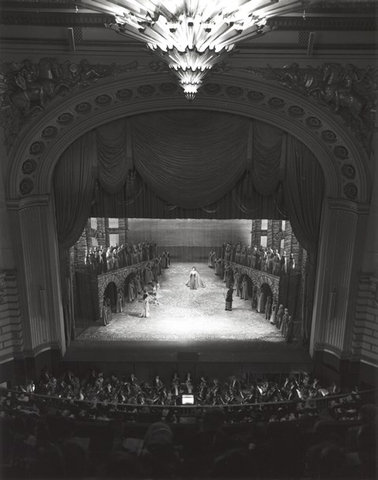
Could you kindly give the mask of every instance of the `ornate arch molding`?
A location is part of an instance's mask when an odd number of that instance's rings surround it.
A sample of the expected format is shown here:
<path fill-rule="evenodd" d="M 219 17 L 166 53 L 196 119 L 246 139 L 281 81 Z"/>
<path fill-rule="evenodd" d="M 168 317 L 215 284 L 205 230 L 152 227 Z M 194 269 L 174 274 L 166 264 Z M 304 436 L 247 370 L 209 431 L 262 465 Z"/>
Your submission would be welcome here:
<path fill-rule="evenodd" d="M 23 131 L 21 137 L 11 150 L 7 182 L 7 199 L 19 199 L 32 195 L 49 194 L 54 168 L 61 154 L 75 140 L 91 129 L 116 119 L 142 113 L 174 109 L 203 109 L 242 115 L 272 124 L 295 136 L 312 150 L 322 166 L 326 182 L 326 194 L 330 197 L 346 199 L 361 203 L 368 203 L 370 198 L 370 187 L 366 153 L 336 116 L 332 116 L 326 109 L 293 92 L 241 73 L 237 76 L 229 74 L 214 74 L 204 86 L 193 104 L 185 99 L 169 73 L 161 73 L 142 76 L 138 71 L 99 81 L 95 85 L 53 101 L 34 123 Z"/>

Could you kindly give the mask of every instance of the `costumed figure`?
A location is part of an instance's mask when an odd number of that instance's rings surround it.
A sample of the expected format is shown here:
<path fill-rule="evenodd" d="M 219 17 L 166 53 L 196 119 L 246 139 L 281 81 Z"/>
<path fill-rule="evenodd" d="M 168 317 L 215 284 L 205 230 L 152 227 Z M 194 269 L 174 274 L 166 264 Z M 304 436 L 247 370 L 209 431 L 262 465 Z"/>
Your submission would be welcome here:
<path fill-rule="evenodd" d="M 110 299 L 108 298 L 107 297 L 104 301 L 102 309 L 102 317 L 103 325 L 106 326 L 110 323 L 111 317 L 111 308 Z"/>
<path fill-rule="evenodd" d="M 274 252 L 272 249 L 273 248 L 269 248 L 267 252 L 267 257 L 266 266 L 267 266 L 266 270 L 268 273 L 272 273 L 273 272 L 273 268 Z"/>
<path fill-rule="evenodd" d="M 258 289 L 256 285 L 253 287 L 252 300 L 251 305 L 253 310 L 257 310 L 258 302 Z"/>
<path fill-rule="evenodd" d="M 257 248 L 255 245 L 251 251 L 250 262 L 250 264 L 251 268 L 255 269 L 256 267 L 256 258 Z"/>
<path fill-rule="evenodd" d="M 117 313 L 122 313 L 123 311 L 123 295 L 120 289 L 117 294 L 117 305 L 116 309 Z"/>
<path fill-rule="evenodd" d="M 167 261 L 168 267 L 169 269 L 170 263 L 170 253 L 168 250 L 166 253 L 167 257 Z"/>
<path fill-rule="evenodd" d="M 284 315 L 283 315 L 280 328 L 282 336 L 285 338 L 286 337 L 287 323 L 289 319 L 289 312 L 287 308 L 285 308 L 284 311 Z"/>
<path fill-rule="evenodd" d="M 240 263 L 244 265 L 246 265 L 246 260 L 247 248 L 245 244 L 244 243 L 241 249 L 240 256 Z"/>
<path fill-rule="evenodd" d="M 247 300 L 248 298 L 248 285 L 246 276 L 245 275 L 242 281 L 241 288 L 241 299 Z"/>
<path fill-rule="evenodd" d="M 119 269 L 119 262 L 118 247 L 115 247 L 112 252 L 112 258 L 113 268 L 114 270 Z"/>
<path fill-rule="evenodd" d="M 234 289 L 231 287 L 230 287 L 227 292 L 225 298 L 225 310 L 228 311 L 232 311 L 233 293 Z"/>
<path fill-rule="evenodd" d="M 289 274 L 292 273 L 295 268 L 295 262 L 294 255 L 291 253 L 289 257 L 288 266 L 288 272 Z"/>
<path fill-rule="evenodd" d="M 258 313 L 265 313 L 265 309 L 266 295 L 263 289 L 261 288 L 260 287 L 258 298 L 258 307 L 257 309 Z"/>
<path fill-rule="evenodd" d="M 239 297 L 241 293 L 240 276 L 239 270 L 235 269 L 234 278 L 234 284 L 236 287 L 236 296 L 238 296 Z"/>
<path fill-rule="evenodd" d="M 233 286 L 234 284 L 234 280 L 232 267 L 230 265 L 226 268 L 225 277 L 226 287 L 229 288 Z"/>
<path fill-rule="evenodd" d="M 273 303 L 272 310 L 270 318 L 270 323 L 273 325 L 277 324 L 276 323 L 276 316 L 277 306 L 278 305 L 274 304 Z"/>
<path fill-rule="evenodd" d="M 144 293 L 143 292 L 143 286 L 141 280 L 141 278 L 139 274 L 137 274 L 134 280 L 135 289 L 136 291 L 136 295 Z"/>
<path fill-rule="evenodd" d="M 168 268 L 168 258 L 167 253 L 165 250 L 162 254 L 162 265 L 164 269 Z"/>
<path fill-rule="evenodd" d="M 135 286 L 133 280 L 131 280 L 129 281 L 128 290 L 128 300 L 130 303 L 134 301 L 136 297 Z"/>
<path fill-rule="evenodd" d="M 106 249 L 102 249 L 101 254 L 101 258 L 102 258 L 101 262 L 102 268 L 102 273 L 106 273 L 107 271 L 107 251 Z"/>
<path fill-rule="evenodd" d="M 193 267 L 190 273 L 188 283 L 187 281 L 186 286 L 190 287 L 191 290 L 196 289 L 199 287 L 205 287 L 205 285 L 195 267 Z"/>
<path fill-rule="evenodd" d="M 149 318 L 150 316 L 150 298 L 146 291 L 145 293 L 144 291 L 142 302 L 143 302 L 143 309 L 140 315 L 141 318 Z"/>
<path fill-rule="evenodd" d="M 280 274 L 286 274 L 288 269 L 288 261 L 286 253 L 284 250 L 281 256 Z"/>
<path fill-rule="evenodd" d="M 240 258 L 241 248 L 241 244 L 239 243 L 236 248 L 235 255 L 235 263 L 241 264 L 240 263 Z"/>
<path fill-rule="evenodd" d="M 281 303 L 277 311 L 276 318 L 276 326 L 279 330 L 281 327 L 282 319 L 284 312 L 284 307 Z"/>
<path fill-rule="evenodd" d="M 158 298 L 158 291 L 160 287 L 159 283 L 155 283 L 153 284 L 152 295 L 152 303 L 155 305 L 159 305 Z"/>
<path fill-rule="evenodd" d="M 211 268 L 212 268 L 212 251 L 209 252 L 208 261 L 208 267 Z"/>
<path fill-rule="evenodd" d="M 112 251 L 112 247 L 109 247 L 107 250 L 106 254 L 107 266 L 107 271 L 109 271 L 113 269 L 113 260 Z"/>
<path fill-rule="evenodd" d="M 156 259 L 154 263 L 152 265 L 151 271 L 152 273 L 153 281 L 156 282 L 158 281 L 159 269 L 159 261 Z"/>
<path fill-rule="evenodd" d="M 145 269 L 144 272 L 144 281 L 145 285 L 147 285 L 153 281 L 153 275 L 150 264 L 148 264 Z"/>
<path fill-rule="evenodd" d="M 221 265 L 222 259 L 220 257 L 215 259 L 215 275 L 221 276 L 220 275 L 221 271 Z"/>
<path fill-rule="evenodd" d="M 261 254 L 260 263 L 260 270 L 263 271 L 267 272 L 268 266 L 268 255 L 266 250 L 262 250 Z"/>
<path fill-rule="evenodd" d="M 270 320 L 272 305 L 272 300 L 271 296 L 268 296 L 265 305 L 265 318 L 268 320 Z"/>
<path fill-rule="evenodd" d="M 273 275 L 278 276 L 279 276 L 280 272 L 281 264 L 281 259 L 280 255 L 276 250 L 275 253 L 273 260 L 273 272 L 272 270 Z"/>
<path fill-rule="evenodd" d="M 211 268 L 215 268 L 216 254 L 215 250 L 214 249 L 211 253 Z"/>
<path fill-rule="evenodd" d="M 225 249 L 225 253 L 224 258 L 227 262 L 229 262 L 231 258 L 231 247 L 230 243 L 228 243 Z"/>
<path fill-rule="evenodd" d="M 286 324 L 285 339 L 287 343 L 291 343 L 293 339 L 294 329 L 294 323 L 291 316 L 290 315 Z"/>
<path fill-rule="evenodd" d="M 261 254 L 262 256 L 261 246 L 259 250 L 256 250 L 256 258 L 255 269 L 260 270 L 261 270 Z"/>

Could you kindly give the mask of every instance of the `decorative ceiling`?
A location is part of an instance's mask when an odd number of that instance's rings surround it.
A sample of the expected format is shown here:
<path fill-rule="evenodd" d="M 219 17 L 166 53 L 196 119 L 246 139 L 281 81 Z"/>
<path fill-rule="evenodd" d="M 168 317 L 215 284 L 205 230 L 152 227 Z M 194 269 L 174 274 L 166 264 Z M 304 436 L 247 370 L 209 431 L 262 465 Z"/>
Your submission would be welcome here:
<path fill-rule="evenodd" d="M 88 56 L 96 55 L 114 59 L 121 55 L 147 55 L 145 46 L 140 42 L 118 35 L 113 31 L 105 28 L 105 24 L 112 22 L 112 16 L 98 13 L 82 8 L 77 8 L 75 0 L 1 0 L 0 5 L 0 37 L 3 58 L 18 51 L 26 56 L 37 48 L 45 52 L 63 55 L 78 54 Z M 376 45 L 377 13 L 377 2 L 365 0 L 356 1 L 342 0 L 344 1 L 328 0 L 307 8 L 305 12 L 270 18 L 269 23 L 276 30 L 261 38 L 243 42 L 238 47 L 238 54 L 242 55 L 253 51 L 256 55 L 284 51 L 298 54 L 302 53 L 310 57 L 323 51 L 332 52 L 336 49 L 340 53 L 347 50 L 351 52 L 374 51 Z"/>

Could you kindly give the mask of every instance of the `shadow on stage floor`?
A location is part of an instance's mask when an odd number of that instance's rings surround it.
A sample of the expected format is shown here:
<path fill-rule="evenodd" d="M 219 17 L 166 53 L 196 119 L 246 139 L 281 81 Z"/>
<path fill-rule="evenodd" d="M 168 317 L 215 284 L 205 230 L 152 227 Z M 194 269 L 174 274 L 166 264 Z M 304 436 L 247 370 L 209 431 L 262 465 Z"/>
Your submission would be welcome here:
<path fill-rule="evenodd" d="M 122 362 L 127 364 L 160 362 L 167 363 L 201 363 L 244 364 L 257 369 L 264 368 L 273 371 L 280 371 L 294 369 L 300 371 L 309 371 L 313 365 L 308 352 L 302 349 L 298 342 L 287 344 L 277 329 L 266 320 L 264 315 L 251 310 L 251 300 L 242 300 L 234 294 L 233 311 L 225 311 L 225 283 L 205 264 L 196 265 L 206 287 L 192 290 L 186 286 L 192 264 L 178 263 L 164 270 L 160 278 L 160 289 L 158 295 L 158 305 L 151 305 L 151 315 L 148 319 L 139 317 L 143 304 L 139 301 L 127 303 L 123 313 L 113 314 L 112 321 L 108 326 L 103 326 L 99 320 L 81 333 L 76 340 L 71 343 L 64 358 L 65 362 Z"/>

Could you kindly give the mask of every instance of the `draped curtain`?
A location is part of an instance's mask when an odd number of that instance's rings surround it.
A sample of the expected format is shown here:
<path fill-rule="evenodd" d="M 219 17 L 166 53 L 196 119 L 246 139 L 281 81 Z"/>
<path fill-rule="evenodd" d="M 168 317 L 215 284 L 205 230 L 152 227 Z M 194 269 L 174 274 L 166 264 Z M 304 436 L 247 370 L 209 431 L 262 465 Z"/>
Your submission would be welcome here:
<path fill-rule="evenodd" d="M 255 121 L 253 123 L 252 144 L 252 180 L 254 188 L 262 195 L 270 195 L 275 191 L 281 178 L 281 165 L 285 156 L 285 148 L 283 148 L 285 138 L 285 134 L 281 129 L 265 123 Z"/>
<path fill-rule="evenodd" d="M 94 198 L 96 175 L 94 169 L 97 164 L 97 155 L 96 134 L 92 130 L 71 144 L 63 154 L 54 172 L 54 189 L 57 225 L 57 229 L 59 244 L 62 249 L 68 248 L 74 244 L 80 236 L 88 219 L 92 202 Z"/>
<path fill-rule="evenodd" d="M 186 218 L 290 218 L 296 236 L 306 250 L 315 251 L 317 247 L 319 224 L 324 184 L 321 168 L 310 150 L 293 137 L 273 126 L 239 116 L 214 112 L 190 111 L 175 111 L 144 114 L 112 122 L 86 134 L 71 145 L 63 154 L 56 168 L 54 182 L 58 236 L 61 248 L 72 246 L 79 237 L 91 212 L 99 216 Z"/>
<path fill-rule="evenodd" d="M 104 125 L 96 129 L 98 161 L 98 171 L 99 181 L 103 189 L 110 194 L 114 194 L 122 188 L 126 181 L 129 173 L 133 168 L 133 159 L 131 149 L 130 120 L 122 121 L 118 120 Z"/>
<path fill-rule="evenodd" d="M 298 140 L 290 135 L 287 140 L 287 162 L 284 182 L 284 199 L 291 225 L 296 237 L 307 253 L 306 269 L 303 281 L 302 326 L 302 342 L 307 345 L 310 337 L 316 274 L 317 255 L 321 215 L 324 192 L 324 176 L 318 161 L 311 151 Z"/>
<path fill-rule="evenodd" d="M 178 111 L 135 116 L 132 123 L 133 148 L 135 167 L 146 183 L 159 197 L 169 203 L 188 209 L 198 208 L 212 204 L 228 193 L 244 173 L 246 167 L 249 120 L 243 117 L 215 112 L 196 112 Z"/>
<path fill-rule="evenodd" d="M 60 268 L 61 287 L 66 339 L 67 345 L 74 336 L 74 325 L 75 321 L 74 314 L 72 273 L 70 264 L 69 249 L 79 238 L 83 230 L 89 215 L 91 204 L 94 196 L 95 178 L 93 167 L 97 152 L 94 132 L 89 132 L 73 143 L 63 154 L 54 172 L 54 194 L 59 246 Z"/>

